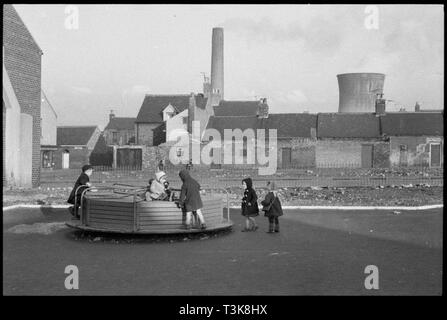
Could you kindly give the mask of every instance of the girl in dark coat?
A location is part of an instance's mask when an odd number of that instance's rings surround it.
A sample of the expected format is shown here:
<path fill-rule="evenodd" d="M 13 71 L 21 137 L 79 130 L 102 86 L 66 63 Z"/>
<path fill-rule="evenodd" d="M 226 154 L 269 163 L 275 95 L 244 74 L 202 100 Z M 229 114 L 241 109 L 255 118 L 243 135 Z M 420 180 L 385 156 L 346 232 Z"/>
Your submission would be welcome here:
<path fill-rule="evenodd" d="M 261 203 L 265 212 L 265 216 L 269 218 L 269 228 L 268 233 L 279 232 L 279 222 L 278 217 L 284 214 L 283 213 L 281 203 L 277 195 L 277 191 L 275 183 L 273 181 L 266 184 L 269 189 L 269 191 L 265 198 Z"/>
<path fill-rule="evenodd" d="M 241 214 L 246 217 L 246 225 L 242 232 L 251 231 L 255 231 L 258 229 L 258 225 L 257 225 L 254 217 L 259 216 L 259 210 L 257 202 L 257 196 L 255 191 L 253 188 L 253 184 L 251 178 L 247 178 L 241 181 L 245 188 L 241 206 Z"/>
<path fill-rule="evenodd" d="M 177 203 L 179 208 L 183 207 L 186 212 L 186 228 L 189 229 L 191 228 L 191 213 L 195 212 L 199 220 L 201 225 L 201 229 L 205 229 L 206 227 L 205 221 L 201 211 L 201 209 L 203 206 L 200 194 L 200 184 L 194 179 L 190 175 L 188 170 L 184 169 L 179 172 L 179 175 L 183 183 L 181 189 L 180 197 Z"/>
<path fill-rule="evenodd" d="M 87 188 L 91 186 L 90 182 L 89 181 L 89 177 L 92 173 L 93 171 L 93 167 L 89 165 L 84 165 L 82 168 L 82 172 L 76 181 L 74 186 L 67 201 L 67 203 L 69 203 L 75 205 L 75 201 L 76 203 L 76 207 L 73 206 L 69 208 L 70 213 L 76 218 L 79 218 L 78 209 L 80 205 L 81 196 L 83 191 Z M 86 186 L 85 187 L 77 188 L 81 186 Z M 77 195 L 76 193 L 75 195 L 76 191 L 77 189 Z"/>

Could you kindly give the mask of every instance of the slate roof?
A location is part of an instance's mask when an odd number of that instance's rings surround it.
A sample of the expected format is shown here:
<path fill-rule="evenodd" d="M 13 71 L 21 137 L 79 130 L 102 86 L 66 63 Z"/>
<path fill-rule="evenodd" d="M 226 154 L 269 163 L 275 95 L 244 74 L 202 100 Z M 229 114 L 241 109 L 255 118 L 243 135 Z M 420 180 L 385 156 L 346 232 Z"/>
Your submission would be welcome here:
<path fill-rule="evenodd" d="M 381 136 L 380 129 L 380 123 L 379 118 L 373 113 L 319 113 L 317 123 L 317 138 L 378 138 Z"/>
<path fill-rule="evenodd" d="M 380 117 L 382 132 L 389 136 L 443 136 L 443 112 L 425 112 L 421 111 L 419 112 L 411 112 L 407 113 L 405 112 L 387 113 L 383 116 Z"/>
<path fill-rule="evenodd" d="M 240 129 L 243 131 L 247 129 L 257 129 L 260 125 L 260 121 L 257 117 L 249 116 L 242 116 L 238 117 L 228 116 L 217 117 L 215 116 L 211 116 L 208 122 L 207 129 L 213 128 L 217 130 L 220 134 L 222 139 L 224 138 L 224 129 Z"/>
<path fill-rule="evenodd" d="M 262 124 L 262 128 L 267 129 L 277 129 L 277 138 L 285 138 L 296 137 L 311 138 L 311 128 L 317 129 L 317 114 L 295 113 L 285 113 L 283 114 L 269 114 L 268 118 L 261 119 Z"/>
<path fill-rule="evenodd" d="M 311 128 L 316 128 L 317 118 L 316 114 L 269 114 L 269 118 L 259 118 L 256 116 L 240 116 L 236 117 L 232 116 L 216 116 L 210 117 L 207 128 L 213 128 L 219 131 L 222 137 L 224 136 L 224 129 L 240 129 L 243 131 L 250 128 L 255 130 L 258 129 L 266 129 L 265 136 L 268 137 L 268 129 L 277 129 L 277 138 L 289 138 L 298 137 L 311 138 Z"/>
<path fill-rule="evenodd" d="M 218 105 L 213 107 L 214 111 L 214 115 L 218 117 L 225 116 L 239 117 L 240 116 L 256 116 L 257 114 L 260 102 L 258 101 L 228 101 L 222 100 Z"/>
<path fill-rule="evenodd" d="M 87 145 L 88 142 L 97 128 L 97 126 L 68 126 L 66 127 L 57 127 L 57 145 Z"/>
<path fill-rule="evenodd" d="M 134 130 L 134 125 L 136 118 L 124 117 L 113 117 L 105 128 L 105 130 L 111 129 L 116 130 Z"/>
<path fill-rule="evenodd" d="M 138 114 L 135 122 L 140 123 L 163 123 L 163 117 L 162 110 L 170 104 L 175 107 L 178 112 L 182 112 L 184 110 L 188 108 L 190 95 L 187 94 L 183 95 L 146 95 Z M 195 95 L 196 102 L 196 106 L 202 109 L 205 109 L 207 100 L 203 95 Z"/>

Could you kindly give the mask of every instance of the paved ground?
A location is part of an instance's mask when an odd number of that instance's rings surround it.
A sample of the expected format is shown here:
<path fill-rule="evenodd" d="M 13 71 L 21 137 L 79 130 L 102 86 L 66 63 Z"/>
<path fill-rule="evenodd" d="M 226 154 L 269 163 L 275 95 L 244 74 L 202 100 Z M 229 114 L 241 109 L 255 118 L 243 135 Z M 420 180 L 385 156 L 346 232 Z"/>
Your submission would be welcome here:
<path fill-rule="evenodd" d="M 98 235 L 88 236 L 64 227 L 62 222 L 69 217 L 65 209 L 41 210 L 31 209 L 21 209 L 16 212 L 4 213 L 3 240 L 3 294 L 50 295 L 142 294 L 147 295 L 323 295 L 370 294 L 441 295 L 442 267 L 442 209 L 419 211 L 403 211 L 399 214 L 388 211 L 287 211 L 281 220 L 282 231 L 278 234 L 266 234 L 267 223 L 264 217 L 258 218 L 260 229 L 253 233 L 240 232 L 243 221 L 236 209 L 231 212 L 235 225 L 231 233 L 213 235 L 207 239 L 182 237 L 118 238 L 105 237 L 98 241 L 91 241 Z M 80 287 L 78 291 L 64 289 L 65 267 L 71 264 L 77 265 L 80 273 Z M 368 291 L 364 287 L 364 270 L 367 265 L 376 265 L 379 269 L 379 290 Z M 25 221 L 12 218 L 12 214 L 30 217 Z M 45 231 L 49 234 L 35 233 Z"/>

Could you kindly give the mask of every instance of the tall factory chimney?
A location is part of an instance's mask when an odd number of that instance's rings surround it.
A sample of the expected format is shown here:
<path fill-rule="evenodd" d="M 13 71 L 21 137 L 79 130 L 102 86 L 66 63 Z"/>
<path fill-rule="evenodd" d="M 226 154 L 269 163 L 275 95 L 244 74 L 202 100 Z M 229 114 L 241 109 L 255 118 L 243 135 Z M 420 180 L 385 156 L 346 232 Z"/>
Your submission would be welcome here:
<path fill-rule="evenodd" d="M 339 88 L 339 107 L 338 112 L 345 113 L 351 113 L 362 112 L 375 113 L 376 100 L 377 96 L 383 94 L 385 75 L 380 73 L 348 73 L 337 75 Z"/>
<path fill-rule="evenodd" d="M 220 101 L 224 99 L 224 41 L 223 28 L 213 28 L 212 33 L 212 49 L 211 72 L 211 81 L 212 101 L 212 105 L 217 105 Z"/>

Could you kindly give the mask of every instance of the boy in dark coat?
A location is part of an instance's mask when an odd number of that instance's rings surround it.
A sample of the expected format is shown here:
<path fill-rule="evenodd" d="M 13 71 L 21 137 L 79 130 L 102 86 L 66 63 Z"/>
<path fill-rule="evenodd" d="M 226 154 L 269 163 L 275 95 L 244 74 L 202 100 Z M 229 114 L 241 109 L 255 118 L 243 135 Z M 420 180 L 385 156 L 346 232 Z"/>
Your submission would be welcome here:
<path fill-rule="evenodd" d="M 82 172 L 76 181 L 74 186 L 67 201 L 67 202 L 71 204 L 76 205 L 69 208 L 70 213 L 76 218 L 80 219 L 79 218 L 78 210 L 80 205 L 82 192 L 87 188 L 91 186 L 89 179 L 93 171 L 93 167 L 89 165 L 84 165 L 82 168 Z M 81 186 L 86 186 L 81 188 L 77 188 Z M 77 194 L 75 194 L 77 190 Z"/>
<path fill-rule="evenodd" d="M 259 216 L 259 210 L 257 202 L 257 196 L 255 191 L 253 188 L 252 178 L 247 178 L 242 180 L 242 182 L 245 188 L 241 206 L 241 214 L 246 217 L 246 225 L 242 232 L 251 231 L 255 231 L 258 229 L 258 225 L 257 225 L 254 217 Z"/>
<path fill-rule="evenodd" d="M 283 213 L 281 203 L 277 195 L 277 191 L 275 183 L 273 181 L 266 184 L 269 189 L 269 191 L 265 198 L 261 203 L 265 212 L 265 216 L 269 218 L 269 228 L 268 233 L 279 232 L 279 222 L 278 217 L 284 214 Z"/>
<path fill-rule="evenodd" d="M 201 229 L 205 229 L 206 227 L 204 218 L 202 214 L 201 209 L 203 206 L 200 194 L 200 184 L 194 179 L 189 175 L 189 170 L 184 169 L 179 172 L 179 175 L 183 183 L 181 189 L 180 197 L 176 205 L 180 208 L 184 208 L 186 212 L 186 229 L 191 229 L 191 213 L 195 211 L 201 225 Z"/>

